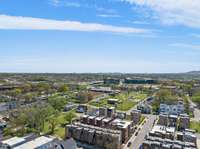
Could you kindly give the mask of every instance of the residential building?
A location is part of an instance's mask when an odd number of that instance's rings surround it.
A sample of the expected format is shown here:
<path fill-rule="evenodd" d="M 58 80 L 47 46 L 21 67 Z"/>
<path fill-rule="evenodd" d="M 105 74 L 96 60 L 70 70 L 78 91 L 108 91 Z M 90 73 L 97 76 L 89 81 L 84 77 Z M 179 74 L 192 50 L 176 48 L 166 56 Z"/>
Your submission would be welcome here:
<path fill-rule="evenodd" d="M 80 105 L 82 104 L 78 105 L 77 110 L 76 108 L 76 112 L 81 113 L 86 113 L 88 109 L 87 105 Z"/>
<path fill-rule="evenodd" d="M 174 115 L 178 115 L 184 113 L 185 107 L 184 109 L 184 104 L 182 102 L 178 102 L 178 104 L 160 104 L 159 112 L 161 113 Z"/>
<path fill-rule="evenodd" d="M 109 104 L 113 104 L 113 105 L 117 104 L 119 100 L 117 99 L 108 99 L 107 102 Z"/>
<path fill-rule="evenodd" d="M 14 149 L 53 149 L 55 144 L 54 145 L 55 137 L 50 136 L 52 137 L 42 136 L 40 137 L 39 137 L 30 141 L 27 142 L 23 144 L 13 148 Z"/>
<path fill-rule="evenodd" d="M 141 111 L 139 110 L 132 110 L 131 113 L 131 120 L 132 120 L 134 125 L 138 124 L 141 118 Z"/>
<path fill-rule="evenodd" d="M 179 125 L 179 129 L 188 129 L 190 125 L 190 119 L 188 115 L 186 114 L 181 114 L 180 117 Z"/>
<path fill-rule="evenodd" d="M 77 107 L 76 105 L 72 103 L 68 103 L 64 108 L 65 113 L 66 112 L 71 110 Z"/>
<path fill-rule="evenodd" d="M 124 121 L 120 119 L 116 119 L 112 121 L 111 124 L 111 128 L 117 130 L 121 130 L 122 134 L 122 141 L 123 143 L 127 142 L 130 136 L 131 128 L 131 122 L 129 121 Z"/>
<path fill-rule="evenodd" d="M 103 116 L 107 117 L 107 107 L 100 107 L 99 110 L 99 116 Z"/>
<path fill-rule="evenodd" d="M 121 131 L 117 130 L 107 129 L 89 125 L 87 125 L 79 123 L 74 123 L 74 124 L 66 126 L 66 138 L 72 138 L 78 141 L 89 144 L 89 145 L 93 145 L 100 148 L 109 149 L 120 149 L 122 144 Z"/>
<path fill-rule="evenodd" d="M 107 117 L 111 117 L 112 119 L 115 115 L 116 111 L 115 107 L 111 107 L 107 108 Z"/>
<path fill-rule="evenodd" d="M 168 115 L 164 114 L 160 114 L 159 116 L 158 123 L 160 125 L 168 126 Z"/>
<path fill-rule="evenodd" d="M 151 106 L 150 105 L 146 103 L 141 103 L 143 104 L 139 104 L 137 107 L 137 109 L 141 111 L 141 113 L 148 114 L 150 114 L 152 110 Z"/>
<path fill-rule="evenodd" d="M 29 135 L 31 136 L 21 137 L 15 137 L 5 140 L 2 141 L 0 145 L 0 148 L 3 149 L 54 149 L 54 148 L 56 144 L 56 140 L 58 140 L 54 137 L 50 136 L 45 136 L 37 137 L 34 135 Z"/>
<path fill-rule="evenodd" d="M 168 118 L 168 126 L 173 127 L 177 127 L 178 120 L 178 116 L 176 115 L 169 115 Z"/>

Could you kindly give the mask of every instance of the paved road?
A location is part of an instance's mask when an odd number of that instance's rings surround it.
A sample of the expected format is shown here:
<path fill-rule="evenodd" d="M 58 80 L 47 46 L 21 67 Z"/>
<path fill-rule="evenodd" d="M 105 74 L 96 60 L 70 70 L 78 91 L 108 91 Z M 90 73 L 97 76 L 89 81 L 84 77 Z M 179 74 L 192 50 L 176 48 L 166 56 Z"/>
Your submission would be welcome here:
<path fill-rule="evenodd" d="M 130 142 L 133 144 L 128 148 L 126 143 L 126 146 L 123 148 L 126 149 L 139 149 L 139 148 L 143 141 L 146 135 L 147 134 L 151 131 L 154 121 L 156 118 L 156 116 L 154 115 L 146 115 L 146 123 L 143 125 L 139 126 L 140 130 L 137 136 L 135 136 L 135 132 L 128 142 Z"/>
<path fill-rule="evenodd" d="M 196 104 L 190 100 L 189 101 L 189 102 L 192 108 L 193 106 L 194 110 L 194 118 L 191 119 L 194 121 L 200 121 L 200 109 L 198 109 Z"/>

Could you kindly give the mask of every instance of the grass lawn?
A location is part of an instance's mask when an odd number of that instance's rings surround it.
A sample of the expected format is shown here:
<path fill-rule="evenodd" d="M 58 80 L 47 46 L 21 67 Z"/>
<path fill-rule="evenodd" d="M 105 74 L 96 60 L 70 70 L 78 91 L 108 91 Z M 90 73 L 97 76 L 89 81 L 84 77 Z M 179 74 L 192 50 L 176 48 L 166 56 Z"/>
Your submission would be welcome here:
<path fill-rule="evenodd" d="M 89 104 L 93 106 L 100 107 L 105 106 L 105 105 L 109 107 L 113 105 L 111 105 L 107 104 L 107 99 L 109 98 L 104 98 L 106 99 L 102 99 L 98 102 L 94 101 L 89 102 Z"/>
<path fill-rule="evenodd" d="M 124 111 L 126 111 L 130 109 L 136 105 L 138 103 L 128 100 L 123 100 L 122 103 L 118 104 L 117 105 L 117 110 Z"/>
<path fill-rule="evenodd" d="M 115 105 L 112 105 L 107 103 L 107 99 L 112 98 L 114 98 L 119 99 L 119 103 L 117 105 L 117 110 L 124 111 L 126 111 L 130 109 L 135 106 L 138 102 L 146 98 L 147 96 L 147 94 L 138 92 L 130 92 L 129 94 L 127 93 L 121 93 L 113 97 L 106 98 L 99 101 L 100 102 L 92 101 L 89 103 L 90 105 L 98 107 L 106 106 L 110 107 Z"/>
<path fill-rule="evenodd" d="M 191 121 L 190 124 L 190 129 L 192 129 L 196 130 L 196 132 L 200 133 L 200 122 Z"/>

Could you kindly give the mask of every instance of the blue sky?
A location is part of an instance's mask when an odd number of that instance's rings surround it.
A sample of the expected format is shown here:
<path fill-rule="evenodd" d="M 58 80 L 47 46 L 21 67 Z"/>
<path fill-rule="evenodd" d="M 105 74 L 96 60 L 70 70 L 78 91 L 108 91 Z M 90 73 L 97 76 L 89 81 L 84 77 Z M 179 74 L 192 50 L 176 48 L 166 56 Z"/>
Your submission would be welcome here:
<path fill-rule="evenodd" d="M 0 0 L 0 72 L 54 72 L 58 73 L 71 72 L 119 72 L 142 73 L 185 72 L 193 70 L 200 70 L 200 1 L 198 0 L 102 0 L 20 0 L 16 1 L 8 0 Z"/>

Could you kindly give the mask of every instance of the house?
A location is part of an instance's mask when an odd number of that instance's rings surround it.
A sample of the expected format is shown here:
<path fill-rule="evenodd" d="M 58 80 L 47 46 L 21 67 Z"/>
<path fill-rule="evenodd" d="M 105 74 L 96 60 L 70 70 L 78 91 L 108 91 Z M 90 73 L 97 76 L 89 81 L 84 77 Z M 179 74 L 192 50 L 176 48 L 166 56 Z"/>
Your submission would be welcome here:
<path fill-rule="evenodd" d="M 137 107 L 137 111 L 138 110 L 142 111 L 140 112 L 146 114 L 150 114 L 152 110 L 152 108 L 149 104 L 145 103 L 141 103 L 143 104 L 139 104 Z"/>
<path fill-rule="evenodd" d="M 109 104 L 113 104 L 113 105 L 118 103 L 119 100 L 117 99 L 108 99 L 107 102 Z"/>
<path fill-rule="evenodd" d="M 76 108 L 76 112 L 81 113 L 86 113 L 88 109 L 87 105 L 78 105 L 77 110 Z"/>
<path fill-rule="evenodd" d="M 184 109 L 184 104 L 181 102 L 176 103 L 178 104 L 160 104 L 159 112 L 161 113 L 174 115 L 178 115 L 184 113 L 185 107 Z"/>
<path fill-rule="evenodd" d="M 68 103 L 64 108 L 65 113 L 66 112 L 71 110 L 77 107 L 76 105 L 72 103 Z"/>

